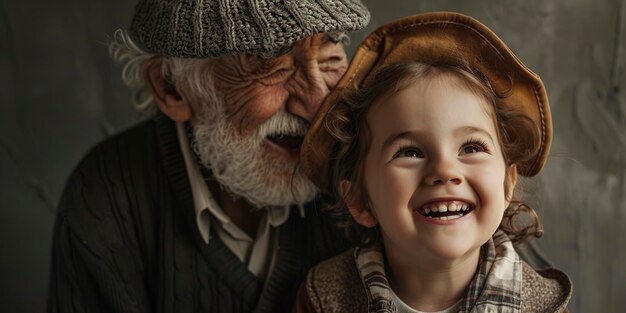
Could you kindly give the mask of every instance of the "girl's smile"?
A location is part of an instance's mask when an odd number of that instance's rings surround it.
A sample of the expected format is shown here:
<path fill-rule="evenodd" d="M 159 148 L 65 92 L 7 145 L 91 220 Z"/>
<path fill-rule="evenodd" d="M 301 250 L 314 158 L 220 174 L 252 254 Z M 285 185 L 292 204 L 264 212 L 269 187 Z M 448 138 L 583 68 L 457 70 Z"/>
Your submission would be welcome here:
<path fill-rule="evenodd" d="M 465 200 L 451 197 L 449 198 L 440 198 L 429 201 L 413 210 L 414 215 L 416 215 L 420 218 L 428 218 L 428 221 L 437 224 L 451 224 L 462 221 L 462 216 L 463 217 L 471 213 L 475 207 L 475 205 Z"/>

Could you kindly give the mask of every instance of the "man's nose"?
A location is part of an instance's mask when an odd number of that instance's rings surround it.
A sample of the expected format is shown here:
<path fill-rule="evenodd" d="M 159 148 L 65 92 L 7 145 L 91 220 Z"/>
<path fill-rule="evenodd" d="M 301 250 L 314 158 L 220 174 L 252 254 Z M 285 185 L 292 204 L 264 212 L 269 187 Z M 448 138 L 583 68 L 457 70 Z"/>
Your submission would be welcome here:
<path fill-rule="evenodd" d="M 322 34 L 318 34 L 306 38 L 299 42 L 290 53 L 293 54 L 294 62 L 296 69 L 294 74 L 287 84 L 289 95 L 287 102 L 287 110 L 291 113 L 299 116 L 307 120 L 311 121 L 315 115 L 325 97 L 329 94 L 330 89 L 325 80 L 322 70 L 320 69 L 321 47 Z"/>
<path fill-rule="evenodd" d="M 427 172 L 424 178 L 424 183 L 430 186 L 452 184 L 459 185 L 463 180 L 462 176 L 459 172 L 457 166 L 454 161 L 449 158 L 451 157 L 441 156 L 437 156 L 430 159 L 427 168 Z"/>

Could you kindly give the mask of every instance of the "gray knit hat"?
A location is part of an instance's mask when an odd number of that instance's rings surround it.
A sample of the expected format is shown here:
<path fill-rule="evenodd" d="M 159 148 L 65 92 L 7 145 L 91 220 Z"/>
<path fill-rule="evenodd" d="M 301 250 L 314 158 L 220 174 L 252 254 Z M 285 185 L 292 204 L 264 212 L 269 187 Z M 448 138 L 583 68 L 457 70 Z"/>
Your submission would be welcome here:
<path fill-rule="evenodd" d="M 314 33 L 341 31 L 351 31 L 363 28 L 369 21 L 370 14 L 366 7 L 358 0 L 141 0 L 136 8 L 130 29 L 131 37 L 148 51 L 178 57 L 209 57 L 236 52 L 243 52 L 270 57 L 283 53 L 297 41 Z"/>

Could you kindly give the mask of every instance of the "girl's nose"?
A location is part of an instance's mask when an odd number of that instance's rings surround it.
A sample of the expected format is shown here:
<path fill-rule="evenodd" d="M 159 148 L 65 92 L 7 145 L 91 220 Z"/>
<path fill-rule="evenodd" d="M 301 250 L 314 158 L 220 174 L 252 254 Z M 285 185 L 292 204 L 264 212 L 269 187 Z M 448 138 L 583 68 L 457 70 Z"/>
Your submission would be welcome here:
<path fill-rule="evenodd" d="M 457 185 L 462 182 L 462 177 L 456 169 L 454 163 L 450 161 L 445 159 L 445 157 L 439 157 L 431 160 L 429 166 L 427 174 L 424 179 L 425 184 L 431 186 L 440 185 L 444 185 L 450 183 Z"/>

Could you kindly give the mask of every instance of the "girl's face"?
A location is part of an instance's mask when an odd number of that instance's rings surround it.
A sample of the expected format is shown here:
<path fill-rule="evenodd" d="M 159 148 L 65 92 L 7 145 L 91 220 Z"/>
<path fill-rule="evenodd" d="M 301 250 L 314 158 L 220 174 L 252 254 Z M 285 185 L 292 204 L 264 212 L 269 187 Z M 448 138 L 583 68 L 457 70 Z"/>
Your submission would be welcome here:
<path fill-rule="evenodd" d="M 420 79 L 396 94 L 379 99 L 368 112 L 367 121 L 371 131 L 371 146 L 366 156 L 364 169 L 365 187 L 371 206 L 369 211 L 362 210 L 360 215 L 350 208 L 357 221 L 366 226 L 371 226 L 372 221 L 380 224 L 386 252 L 388 257 L 434 260 L 451 260 L 478 255 L 478 248 L 489 240 L 500 224 L 505 208 L 509 205 L 504 189 L 505 179 L 514 184 L 516 179 L 514 167 L 509 171 L 510 177 L 506 178 L 505 164 L 493 120 L 488 111 L 488 104 L 480 97 L 468 90 L 460 80 L 450 74 L 443 73 L 427 79 Z"/>

